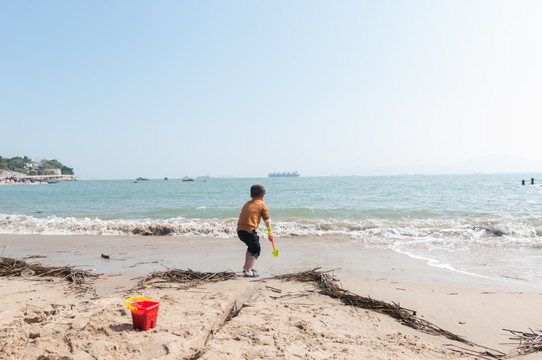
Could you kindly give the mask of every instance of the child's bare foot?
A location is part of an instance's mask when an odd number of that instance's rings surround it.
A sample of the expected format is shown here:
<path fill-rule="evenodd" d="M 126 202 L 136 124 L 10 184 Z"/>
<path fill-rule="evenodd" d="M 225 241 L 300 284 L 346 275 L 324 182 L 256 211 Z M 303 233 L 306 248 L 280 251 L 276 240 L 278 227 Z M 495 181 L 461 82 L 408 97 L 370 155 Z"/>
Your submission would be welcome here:
<path fill-rule="evenodd" d="M 252 271 L 249 272 L 245 271 L 244 273 L 244 277 L 253 277 L 251 278 L 259 277 L 259 275 Z"/>

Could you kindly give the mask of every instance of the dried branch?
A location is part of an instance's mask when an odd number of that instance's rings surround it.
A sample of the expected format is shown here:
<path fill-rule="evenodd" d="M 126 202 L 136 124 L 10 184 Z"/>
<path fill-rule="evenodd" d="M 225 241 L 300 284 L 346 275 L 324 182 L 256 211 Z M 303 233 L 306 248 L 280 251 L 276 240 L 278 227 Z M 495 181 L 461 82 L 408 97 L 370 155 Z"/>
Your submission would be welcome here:
<path fill-rule="evenodd" d="M 367 309 L 382 313 L 392 317 L 400 321 L 405 325 L 424 332 L 435 335 L 441 335 L 453 340 L 467 344 L 474 345 L 473 343 L 461 337 L 443 329 L 425 320 L 421 319 L 416 316 L 416 311 L 409 310 L 402 307 L 395 303 L 390 304 L 383 301 L 373 299 L 369 297 L 363 297 L 353 293 L 338 286 L 335 279 L 327 272 L 318 271 L 319 267 L 295 274 L 280 275 L 275 278 L 288 281 L 313 282 L 319 289 L 321 294 L 337 299 L 345 304 L 359 308 Z"/>
<path fill-rule="evenodd" d="M 91 281 L 98 277 L 98 274 L 91 273 L 89 270 L 81 270 L 70 266 L 60 267 L 54 267 L 46 266 L 36 263 L 29 263 L 22 260 L 10 258 L 0 257 L 0 277 L 10 277 L 23 276 L 24 270 L 31 270 L 32 277 L 57 277 L 62 278 L 73 284 L 77 290 L 87 292 L 90 290 L 91 284 L 86 284 L 89 279 Z"/>
<path fill-rule="evenodd" d="M 159 283 L 174 283 L 181 284 L 184 289 L 196 286 L 206 283 L 211 283 L 234 279 L 238 276 L 231 270 L 215 273 L 206 273 L 189 270 L 191 269 L 185 270 L 174 269 L 169 271 L 154 272 L 143 279 L 138 286 L 141 288 Z"/>
<path fill-rule="evenodd" d="M 501 359 L 509 359 L 518 356 L 525 355 L 537 352 L 542 351 L 542 330 L 535 331 L 529 328 L 530 332 L 525 332 L 514 330 L 506 329 L 502 330 L 509 332 L 514 336 L 509 338 L 517 344 L 517 349 L 509 353 Z"/>

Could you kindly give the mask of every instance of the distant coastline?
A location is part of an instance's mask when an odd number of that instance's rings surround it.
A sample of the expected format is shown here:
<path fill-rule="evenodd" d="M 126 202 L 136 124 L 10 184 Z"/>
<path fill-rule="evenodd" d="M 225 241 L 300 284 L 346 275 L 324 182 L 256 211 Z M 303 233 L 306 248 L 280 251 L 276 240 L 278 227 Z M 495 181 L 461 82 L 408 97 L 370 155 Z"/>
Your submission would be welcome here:
<path fill-rule="evenodd" d="M 26 156 L 17 156 L 10 158 L 0 156 L 0 185 L 17 185 L 30 184 L 57 183 L 61 181 L 74 181 L 78 179 L 72 168 L 64 165 L 55 159 L 51 160 L 45 159 L 37 160 L 33 160 Z"/>
<path fill-rule="evenodd" d="M 11 171 L 0 171 L 0 185 L 14 185 L 37 184 L 52 183 L 56 182 L 65 181 L 75 181 L 79 179 L 76 175 L 63 175 L 59 174 L 51 175 L 27 175 L 23 173 Z"/>

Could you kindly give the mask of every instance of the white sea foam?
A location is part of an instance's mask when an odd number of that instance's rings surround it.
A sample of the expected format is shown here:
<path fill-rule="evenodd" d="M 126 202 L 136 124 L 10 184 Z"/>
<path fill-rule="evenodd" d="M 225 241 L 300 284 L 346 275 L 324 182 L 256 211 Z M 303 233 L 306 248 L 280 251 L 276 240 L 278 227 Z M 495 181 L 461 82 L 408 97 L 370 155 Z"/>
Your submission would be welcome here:
<path fill-rule="evenodd" d="M 414 259 L 425 261 L 427 265 L 439 268 L 448 270 L 454 272 L 460 273 L 465 275 L 477 277 L 494 280 L 498 280 L 494 277 L 488 276 L 468 271 L 461 270 L 457 269 L 449 263 L 445 263 L 439 260 L 415 254 L 411 252 L 403 250 L 396 246 L 390 246 L 389 248 L 394 251 L 408 256 Z"/>
<path fill-rule="evenodd" d="M 330 235 L 351 237 L 366 245 L 387 246 L 397 242 L 414 246 L 416 241 L 427 243 L 459 247 L 466 243 L 472 243 L 493 247 L 542 247 L 542 226 L 534 226 L 526 222 L 511 218 L 502 218 L 458 219 L 408 219 L 386 220 L 380 219 L 358 220 L 319 220 L 295 218 L 273 221 L 273 233 L 280 237 L 303 236 L 317 236 Z M 0 214 L 0 234 L 67 234 L 112 235 L 162 235 L 185 236 L 207 236 L 228 237 L 236 235 L 236 219 L 189 219 L 181 218 L 159 219 L 135 219 L 105 220 L 97 218 L 79 217 L 61 217 L 51 216 L 43 218 L 23 215 Z"/>

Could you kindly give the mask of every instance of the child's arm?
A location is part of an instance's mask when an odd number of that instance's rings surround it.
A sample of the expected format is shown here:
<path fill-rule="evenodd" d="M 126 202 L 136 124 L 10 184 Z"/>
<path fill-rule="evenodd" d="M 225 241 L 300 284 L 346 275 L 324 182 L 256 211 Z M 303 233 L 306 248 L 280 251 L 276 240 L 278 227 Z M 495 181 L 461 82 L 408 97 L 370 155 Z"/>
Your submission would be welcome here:
<path fill-rule="evenodd" d="M 271 241 L 273 240 L 273 236 L 271 232 L 271 220 L 269 219 L 265 219 L 267 220 L 264 220 L 266 228 L 267 229 L 265 229 L 268 235 L 269 240 Z"/>

